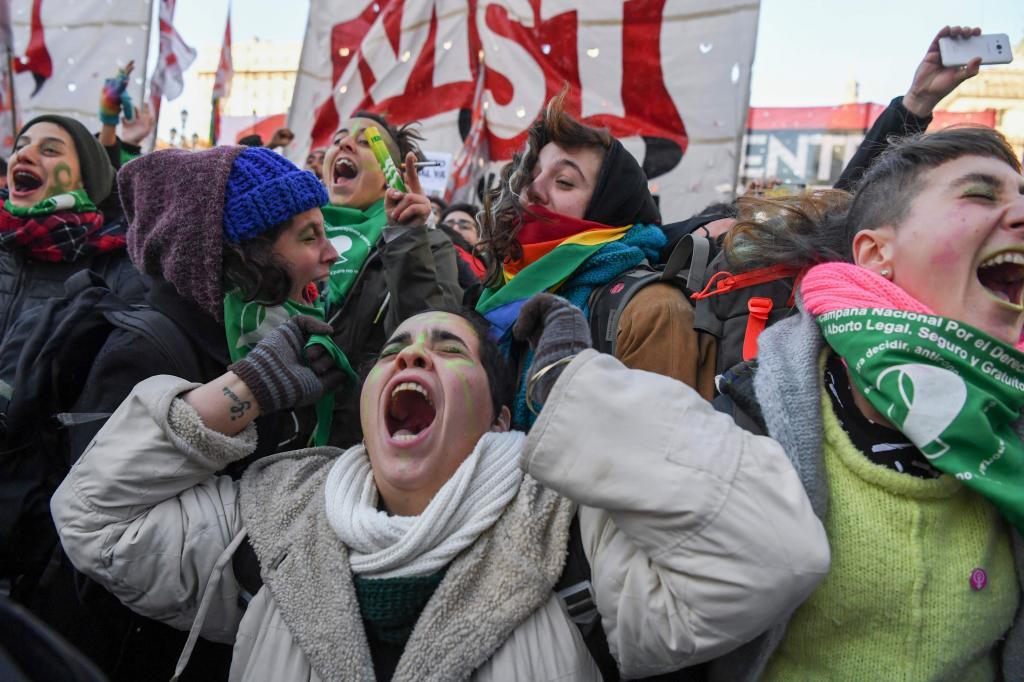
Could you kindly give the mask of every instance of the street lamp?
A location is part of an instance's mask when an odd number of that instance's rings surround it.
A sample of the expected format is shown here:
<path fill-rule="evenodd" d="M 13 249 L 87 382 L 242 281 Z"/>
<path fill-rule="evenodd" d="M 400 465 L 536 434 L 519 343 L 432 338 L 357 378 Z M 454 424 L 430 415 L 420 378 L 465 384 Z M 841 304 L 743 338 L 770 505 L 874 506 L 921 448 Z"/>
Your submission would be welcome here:
<path fill-rule="evenodd" d="M 186 145 L 186 136 L 185 132 L 186 128 L 186 124 L 188 116 L 188 110 L 183 108 L 181 111 L 181 143 L 184 148 Z"/>
<path fill-rule="evenodd" d="M 176 136 L 178 132 L 176 128 L 172 127 L 169 132 L 170 139 L 168 143 L 172 146 L 174 146 Z"/>

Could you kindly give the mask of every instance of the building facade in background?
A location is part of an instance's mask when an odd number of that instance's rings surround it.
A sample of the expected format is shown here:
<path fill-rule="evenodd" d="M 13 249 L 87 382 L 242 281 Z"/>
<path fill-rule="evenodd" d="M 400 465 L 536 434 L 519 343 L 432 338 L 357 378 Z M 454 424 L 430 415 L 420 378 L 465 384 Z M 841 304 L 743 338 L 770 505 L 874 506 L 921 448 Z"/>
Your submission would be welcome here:
<path fill-rule="evenodd" d="M 234 72 L 230 95 L 222 101 L 221 144 L 234 144 L 238 133 L 268 117 L 278 115 L 282 121 L 291 103 L 302 45 L 298 42 L 268 42 L 256 39 L 234 44 L 232 50 Z M 193 68 L 196 72 L 196 85 L 186 90 L 183 103 L 188 112 L 184 128 L 175 120 L 176 144 L 180 144 L 182 132 L 187 141 L 195 134 L 199 135 L 201 144 L 205 143 L 211 114 L 210 98 L 220 54 L 220 46 L 200 46 L 198 57 Z"/>
<path fill-rule="evenodd" d="M 819 107 L 750 108 L 740 167 L 740 188 L 753 179 L 776 178 L 792 186 L 831 186 L 837 181 L 844 167 L 852 157 L 867 131 L 884 109 L 884 105 L 852 102 L 844 105 Z M 963 83 L 948 97 L 940 102 L 929 130 L 941 129 L 951 125 L 972 124 L 992 127 L 1005 134 L 1020 156 L 1024 157 L 1024 40 L 1014 49 L 1014 60 L 1010 65 L 986 66 L 979 75 Z M 850 99 L 856 99 L 857 87 L 852 83 Z"/>
<path fill-rule="evenodd" d="M 739 189 L 755 179 L 776 178 L 785 184 L 797 187 L 830 187 L 838 180 L 843 169 L 852 158 L 866 133 L 886 106 L 870 103 L 853 103 L 834 106 L 812 107 L 750 107 L 747 130 L 744 139 L 744 153 L 741 159 Z M 935 111 L 929 131 L 959 124 L 972 124 L 996 127 L 997 116 L 994 108 L 977 111 Z"/>

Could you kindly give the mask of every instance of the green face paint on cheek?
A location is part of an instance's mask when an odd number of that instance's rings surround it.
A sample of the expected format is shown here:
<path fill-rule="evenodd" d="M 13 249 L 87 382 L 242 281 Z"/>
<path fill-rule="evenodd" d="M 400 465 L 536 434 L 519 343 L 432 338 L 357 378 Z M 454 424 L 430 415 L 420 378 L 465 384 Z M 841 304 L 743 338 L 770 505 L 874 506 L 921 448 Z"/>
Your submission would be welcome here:
<path fill-rule="evenodd" d="M 365 411 L 372 411 L 373 402 L 378 393 L 378 388 L 382 377 L 383 365 L 377 364 L 371 370 L 367 376 L 361 394 L 360 407 L 361 417 L 367 417 L 370 415 Z"/>
<path fill-rule="evenodd" d="M 53 177 L 53 192 L 52 196 L 69 192 L 73 189 L 72 184 L 72 171 L 69 165 L 65 162 L 60 162 L 54 166 Z"/>
<path fill-rule="evenodd" d="M 468 378 L 462 368 L 472 367 L 476 366 L 471 360 L 462 358 L 446 359 L 445 364 L 459 379 L 462 387 L 464 404 L 470 409 L 474 407 Z"/>

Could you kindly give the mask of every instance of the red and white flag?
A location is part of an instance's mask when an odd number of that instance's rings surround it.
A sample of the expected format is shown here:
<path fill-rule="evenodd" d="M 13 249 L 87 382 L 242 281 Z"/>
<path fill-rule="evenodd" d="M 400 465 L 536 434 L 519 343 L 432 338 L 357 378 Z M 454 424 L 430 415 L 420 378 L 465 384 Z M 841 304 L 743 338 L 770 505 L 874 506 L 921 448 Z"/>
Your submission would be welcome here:
<path fill-rule="evenodd" d="M 210 139 L 211 146 L 216 145 L 220 135 L 220 101 L 230 96 L 231 81 L 233 77 L 233 65 L 231 53 L 231 24 L 229 7 L 227 22 L 217 71 L 215 76 L 212 94 L 212 105 Z"/>
<path fill-rule="evenodd" d="M 0 0 L 0 152 L 5 158 L 9 155 L 13 148 L 16 123 L 12 99 L 13 95 L 11 65 L 7 58 L 7 54 L 13 54 L 13 36 L 11 24 L 11 13 L 10 0 Z"/>
<path fill-rule="evenodd" d="M 10 15 L 13 40 L 15 105 L 18 121 L 26 121 L 40 114 L 61 114 L 77 119 L 94 131 L 99 130 L 98 101 L 104 79 L 113 77 L 129 61 L 134 60 L 137 66 L 127 90 L 136 102 L 143 101 L 143 68 L 145 64 L 151 23 L 151 5 L 137 0 L 77 0 L 71 3 L 52 0 L 10 0 Z"/>
<path fill-rule="evenodd" d="M 486 148 L 493 171 L 524 144 L 527 129 L 549 99 L 569 84 L 568 111 L 593 125 L 607 127 L 643 165 L 667 221 L 685 218 L 713 201 L 732 197 L 748 104 L 750 67 L 755 47 L 759 0 L 714 0 L 694 4 L 691 0 L 311 0 L 307 30 L 288 123 L 298 138 L 319 147 L 327 144 L 339 124 L 358 109 L 385 112 L 398 124 L 420 120 L 425 150 L 472 156 L 472 151 Z M 481 141 L 472 141 L 476 85 L 483 72 Z M 307 151 L 298 143 L 288 152 L 301 160 Z"/>
<path fill-rule="evenodd" d="M 489 160 L 485 130 L 486 122 L 483 100 L 485 70 L 481 69 L 478 74 L 477 83 L 472 102 L 469 131 L 462 147 L 453 159 L 443 199 L 449 203 L 478 203 L 477 194 L 477 185 L 486 175 L 486 167 Z"/>
<path fill-rule="evenodd" d="M 183 73 L 196 59 L 196 50 L 185 43 L 174 27 L 173 22 L 176 0 L 160 0 L 159 13 L 159 52 L 156 68 L 151 80 L 151 97 L 154 116 L 158 114 L 161 98 L 172 101 L 182 94 L 184 87 Z"/>

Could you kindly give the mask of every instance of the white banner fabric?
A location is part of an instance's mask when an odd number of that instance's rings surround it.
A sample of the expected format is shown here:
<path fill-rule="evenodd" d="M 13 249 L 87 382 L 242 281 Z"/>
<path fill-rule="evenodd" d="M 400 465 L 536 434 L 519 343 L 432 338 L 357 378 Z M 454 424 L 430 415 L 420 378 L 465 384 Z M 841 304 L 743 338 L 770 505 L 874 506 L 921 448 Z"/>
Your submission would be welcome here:
<path fill-rule="evenodd" d="M 14 39 L 15 101 L 18 119 L 21 124 L 40 114 L 59 114 L 76 118 L 94 132 L 99 130 L 98 108 L 100 93 L 105 79 L 115 76 L 119 68 L 134 60 L 136 65 L 128 90 L 137 106 L 141 107 L 152 4 L 138 0 L 11 0 L 11 20 Z"/>

